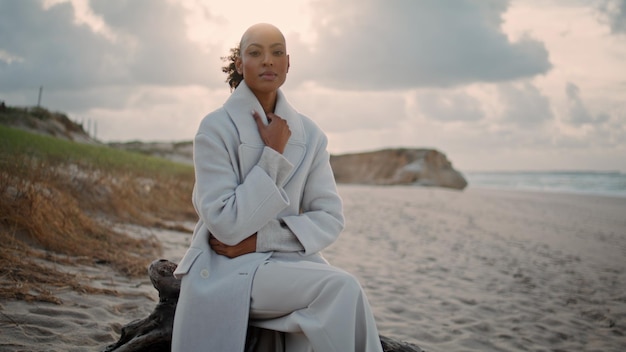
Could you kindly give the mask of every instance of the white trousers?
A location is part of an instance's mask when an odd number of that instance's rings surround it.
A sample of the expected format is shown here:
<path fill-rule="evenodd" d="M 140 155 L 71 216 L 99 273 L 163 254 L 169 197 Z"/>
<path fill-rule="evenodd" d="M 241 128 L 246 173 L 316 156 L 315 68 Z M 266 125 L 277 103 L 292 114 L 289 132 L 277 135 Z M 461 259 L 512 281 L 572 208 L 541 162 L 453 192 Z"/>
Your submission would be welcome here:
<path fill-rule="evenodd" d="M 250 325 L 286 333 L 284 343 L 285 352 L 383 352 L 374 318 L 362 288 L 355 277 L 340 269 L 324 264 L 309 262 L 287 262 L 270 260 L 259 267 L 254 277 L 251 294 Z"/>

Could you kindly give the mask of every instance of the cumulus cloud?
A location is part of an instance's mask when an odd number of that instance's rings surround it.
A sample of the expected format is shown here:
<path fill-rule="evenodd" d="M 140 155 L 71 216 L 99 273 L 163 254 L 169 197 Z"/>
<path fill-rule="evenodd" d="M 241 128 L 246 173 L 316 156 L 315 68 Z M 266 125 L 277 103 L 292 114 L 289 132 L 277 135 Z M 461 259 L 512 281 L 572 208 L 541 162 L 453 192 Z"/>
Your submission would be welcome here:
<path fill-rule="evenodd" d="M 0 48 L 15 60 L 0 62 L 0 91 L 34 88 L 43 83 L 53 83 L 60 88 L 67 88 L 88 85 L 93 79 L 98 70 L 97 63 L 101 61 L 101 54 L 106 53 L 111 47 L 106 40 L 95 35 L 90 30 L 72 25 L 73 11 L 69 4 L 56 5 L 46 11 L 38 1 L 2 1 L 0 5 Z"/>
<path fill-rule="evenodd" d="M 426 117 L 430 119 L 446 122 L 461 121 L 476 121 L 481 120 L 484 116 L 480 101 L 463 91 L 429 91 L 417 93 L 415 97 L 415 102 L 420 112 Z"/>
<path fill-rule="evenodd" d="M 160 84 L 187 85 L 194 84 L 205 85 L 217 82 L 214 78 L 220 75 L 219 70 L 212 70 L 208 63 L 216 60 L 224 54 L 216 50 L 212 53 L 207 53 L 191 42 L 186 33 L 185 10 L 182 6 L 170 1 L 138 0 L 119 2 L 121 1 L 98 0 L 91 2 L 94 12 L 100 15 L 109 26 L 125 41 L 129 66 L 134 79 L 145 84 Z"/>
<path fill-rule="evenodd" d="M 569 122 L 574 125 L 579 125 L 590 124 L 597 125 L 602 124 L 609 120 L 610 116 L 605 113 L 601 113 L 596 116 L 594 116 L 589 112 L 580 95 L 580 90 L 578 86 L 573 83 L 568 82 L 565 89 L 568 103 Z"/>
<path fill-rule="evenodd" d="M 0 50 L 4 53 L 0 58 L 0 91 L 28 89 L 42 85 L 58 90 L 79 91 L 83 89 L 100 86 L 128 86 L 138 84 L 173 85 L 210 84 L 221 84 L 218 71 L 214 76 L 206 66 L 213 57 L 219 58 L 220 54 L 210 55 L 201 51 L 190 42 L 185 33 L 184 9 L 175 3 L 163 0 L 157 1 L 140 0 L 134 1 L 107 1 L 99 0 L 91 2 L 93 14 L 102 18 L 108 29 L 107 33 L 95 31 L 86 24 L 75 21 L 75 13 L 72 5 L 66 2 L 44 8 L 40 2 L 32 0 L 20 1 L 0 1 Z"/>
<path fill-rule="evenodd" d="M 626 34 L 626 0 L 604 0 L 598 5 L 598 9 L 601 15 L 601 19 L 606 22 L 607 22 L 613 34 Z"/>
<path fill-rule="evenodd" d="M 550 100 L 539 91 L 536 86 L 527 82 L 517 84 L 503 84 L 499 85 L 499 93 L 504 109 L 502 117 L 505 121 L 509 121 L 518 126 L 533 127 L 553 119 L 554 117 L 551 107 Z"/>
<path fill-rule="evenodd" d="M 385 129 L 398 128 L 399 123 L 406 118 L 404 96 L 390 92 L 370 92 L 348 91 L 341 92 L 333 90 L 321 89 L 312 85 L 304 85 L 290 92 L 290 100 L 303 113 L 311 117 L 328 133 L 341 133 L 359 130 L 365 130 L 380 131 Z"/>
<path fill-rule="evenodd" d="M 412 87 L 446 87 L 476 82 L 498 82 L 544 74 L 552 68 L 544 44 L 527 36 L 516 42 L 511 42 L 501 29 L 502 16 L 508 6 L 506 1 L 473 1 L 469 0 L 449 1 L 425 1 L 403 0 L 390 1 L 372 0 L 347 0 L 339 2 L 331 0 L 318 0 L 313 3 L 314 19 L 313 27 L 317 33 L 317 38 L 311 58 L 313 72 L 307 76 L 315 77 L 327 85 L 342 88 L 378 90 L 383 89 L 400 89 Z"/>

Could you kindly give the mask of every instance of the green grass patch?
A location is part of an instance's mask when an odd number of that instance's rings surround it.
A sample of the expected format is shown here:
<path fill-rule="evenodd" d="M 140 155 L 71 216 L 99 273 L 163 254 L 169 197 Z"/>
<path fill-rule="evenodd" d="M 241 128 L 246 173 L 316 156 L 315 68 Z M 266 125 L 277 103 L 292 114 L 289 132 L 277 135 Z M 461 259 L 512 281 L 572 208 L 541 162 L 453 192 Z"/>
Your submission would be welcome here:
<path fill-rule="evenodd" d="M 45 159 L 52 163 L 63 163 L 78 164 L 82 166 L 108 170 L 112 172 L 134 173 L 140 175 L 152 175 L 156 173 L 162 176 L 172 176 L 193 177 L 193 166 L 174 162 L 164 159 L 111 148 L 107 146 L 102 146 L 78 143 L 48 136 L 31 133 L 21 130 L 0 125 L 0 154 L 3 162 L 10 156 L 21 155 L 28 158 Z"/>

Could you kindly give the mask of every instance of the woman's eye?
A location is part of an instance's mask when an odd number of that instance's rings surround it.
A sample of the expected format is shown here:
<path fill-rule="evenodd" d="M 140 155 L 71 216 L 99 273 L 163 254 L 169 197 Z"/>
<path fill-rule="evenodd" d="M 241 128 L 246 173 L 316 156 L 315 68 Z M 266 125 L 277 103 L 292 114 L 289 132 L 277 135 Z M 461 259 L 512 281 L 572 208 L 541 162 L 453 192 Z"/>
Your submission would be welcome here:
<path fill-rule="evenodd" d="M 260 52 L 256 51 L 252 51 L 248 53 L 250 54 L 248 55 L 255 57 L 256 57 L 260 55 Z"/>
<path fill-rule="evenodd" d="M 284 51 L 280 50 L 276 50 L 278 51 L 274 51 L 274 55 L 277 56 L 282 56 L 284 55 Z"/>

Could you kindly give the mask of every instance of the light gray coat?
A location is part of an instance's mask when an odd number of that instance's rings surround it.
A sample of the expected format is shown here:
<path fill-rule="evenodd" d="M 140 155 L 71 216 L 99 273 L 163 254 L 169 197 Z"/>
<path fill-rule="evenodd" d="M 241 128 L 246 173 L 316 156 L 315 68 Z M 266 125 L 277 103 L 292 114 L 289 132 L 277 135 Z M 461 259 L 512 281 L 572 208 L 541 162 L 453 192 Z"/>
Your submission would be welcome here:
<path fill-rule="evenodd" d="M 200 219 L 196 226 L 190 247 L 178 266 L 175 275 L 182 278 L 182 286 L 174 323 L 172 351 L 203 351 L 240 352 L 244 350 L 248 319 L 252 280 L 258 265 L 271 257 L 275 260 L 302 260 L 325 262 L 319 252 L 336 240 L 344 225 L 341 200 L 338 195 L 326 148 L 328 138 L 311 120 L 294 110 L 279 90 L 275 113 L 287 121 L 292 134 L 282 155 L 265 146 L 261 139 L 251 111 L 256 110 L 267 121 L 260 103 L 243 81 L 222 107 L 206 116 L 202 121 L 194 141 L 194 158 L 196 182 L 193 194 L 193 202 Z M 215 254 L 208 245 L 209 232 L 223 243 L 233 245 L 256 232 L 261 245 L 257 252 L 231 259 Z M 271 245 L 295 237 L 301 252 L 277 252 Z"/>

